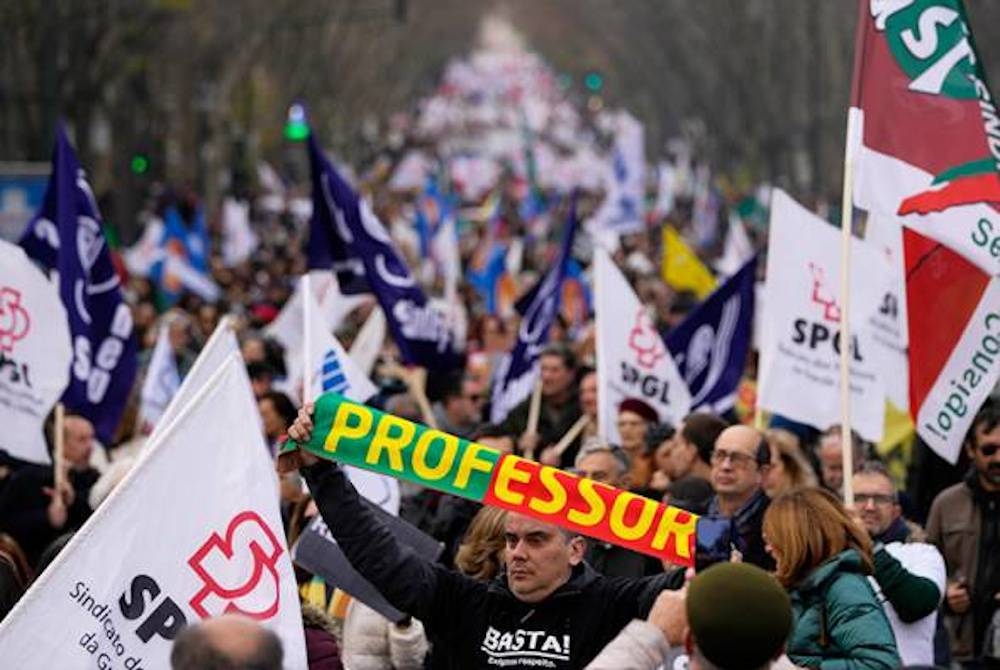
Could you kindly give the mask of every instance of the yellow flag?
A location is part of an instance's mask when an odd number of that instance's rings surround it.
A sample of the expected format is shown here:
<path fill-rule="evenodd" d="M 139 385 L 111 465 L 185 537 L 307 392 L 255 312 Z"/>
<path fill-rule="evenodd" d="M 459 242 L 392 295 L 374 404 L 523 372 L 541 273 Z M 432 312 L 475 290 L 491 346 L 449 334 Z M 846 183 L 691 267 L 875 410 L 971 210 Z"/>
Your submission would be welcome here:
<path fill-rule="evenodd" d="M 703 299 L 715 289 L 716 281 L 712 274 L 672 226 L 664 226 L 662 242 L 663 253 L 662 260 L 662 276 L 665 282 L 677 291 L 688 290 L 694 292 L 699 299 Z"/>

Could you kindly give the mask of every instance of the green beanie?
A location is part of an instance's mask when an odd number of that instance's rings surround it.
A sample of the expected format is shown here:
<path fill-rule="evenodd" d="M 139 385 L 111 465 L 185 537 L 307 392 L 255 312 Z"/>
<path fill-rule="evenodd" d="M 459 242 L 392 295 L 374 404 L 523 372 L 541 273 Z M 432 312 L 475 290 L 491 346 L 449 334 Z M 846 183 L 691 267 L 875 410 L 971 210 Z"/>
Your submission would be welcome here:
<path fill-rule="evenodd" d="M 788 595 L 774 577 L 756 566 L 744 563 L 719 563 L 698 574 L 690 583 L 686 603 L 687 616 L 694 643 L 707 661 L 724 670 L 750 670 L 762 667 L 780 653 L 792 629 L 792 612 Z"/>

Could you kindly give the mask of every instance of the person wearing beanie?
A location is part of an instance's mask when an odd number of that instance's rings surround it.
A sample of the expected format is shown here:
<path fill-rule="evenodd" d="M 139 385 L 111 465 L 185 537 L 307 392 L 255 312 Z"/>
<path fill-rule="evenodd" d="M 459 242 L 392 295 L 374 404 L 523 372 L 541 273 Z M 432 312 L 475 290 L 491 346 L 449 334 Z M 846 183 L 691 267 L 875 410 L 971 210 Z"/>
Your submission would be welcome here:
<path fill-rule="evenodd" d="M 644 493 L 652 477 L 653 467 L 652 455 L 646 448 L 646 434 L 649 426 L 658 422 L 659 418 L 655 409 L 641 399 L 635 398 L 627 398 L 620 403 L 617 421 L 617 428 L 622 448 L 628 456 L 631 464 L 629 475 L 633 491 Z"/>
<path fill-rule="evenodd" d="M 683 667 L 682 655 L 687 654 L 687 667 L 693 670 L 751 670 L 795 667 L 782 655 L 793 624 L 791 604 L 788 596 L 777 580 L 760 568 L 746 563 L 722 563 L 697 574 L 685 590 L 661 593 L 646 621 L 634 620 L 587 666 L 587 670 L 653 670 L 657 668 Z"/>

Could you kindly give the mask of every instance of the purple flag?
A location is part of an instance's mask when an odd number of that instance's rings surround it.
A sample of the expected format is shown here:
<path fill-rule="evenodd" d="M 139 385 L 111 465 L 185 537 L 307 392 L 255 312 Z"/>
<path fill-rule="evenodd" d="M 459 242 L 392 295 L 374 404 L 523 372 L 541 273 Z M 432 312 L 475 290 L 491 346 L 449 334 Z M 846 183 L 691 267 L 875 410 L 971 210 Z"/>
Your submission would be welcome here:
<path fill-rule="evenodd" d="M 522 316 L 515 347 L 501 362 L 498 368 L 492 394 L 491 422 L 500 423 L 512 409 L 530 395 L 536 376 L 536 362 L 548 338 L 548 332 L 559 311 L 562 285 L 566 275 L 576 228 L 578 224 L 576 212 L 576 197 L 571 202 L 569 215 L 565 227 L 560 255 L 556 263 L 542 279 L 518 301 L 517 307 Z"/>
<path fill-rule="evenodd" d="M 364 277 L 386 316 L 390 332 L 399 349 L 403 362 L 437 370 L 446 370 L 461 366 L 461 357 L 456 351 L 454 337 L 445 315 L 431 307 L 410 271 L 395 249 L 388 232 L 369 207 L 354 191 L 324 156 L 312 133 L 309 138 L 309 147 L 313 170 L 314 203 L 322 199 L 321 209 L 328 214 L 319 217 L 315 210 L 312 231 L 314 235 L 322 230 L 331 250 L 337 250 L 343 259 L 362 263 Z M 330 256 L 336 263 L 337 253 Z"/>
<path fill-rule="evenodd" d="M 27 254 L 47 270 L 58 272 L 60 296 L 67 312 L 73 345 L 73 359 L 70 381 L 62 399 L 68 409 L 87 417 L 94 425 L 98 438 L 108 445 L 112 440 L 136 375 L 137 363 L 137 346 L 130 308 L 124 301 L 121 289 L 101 227 L 100 218 L 92 191 L 64 130 L 60 124 L 52 160 L 52 172 L 41 208 L 31 222 L 19 242 Z"/>

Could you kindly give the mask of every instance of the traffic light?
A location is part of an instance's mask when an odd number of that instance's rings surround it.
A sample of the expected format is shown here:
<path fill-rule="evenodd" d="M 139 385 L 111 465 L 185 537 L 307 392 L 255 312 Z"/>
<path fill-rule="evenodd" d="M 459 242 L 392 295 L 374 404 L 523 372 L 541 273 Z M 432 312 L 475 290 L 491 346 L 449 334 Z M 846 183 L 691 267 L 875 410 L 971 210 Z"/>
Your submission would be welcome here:
<path fill-rule="evenodd" d="M 149 172 L 150 165 L 150 161 L 148 156 L 145 153 L 139 152 L 134 154 L 133 154 L 130 160 L 130 169 L 133 174 L 141 176 Z"/>
<path fill-rule="evenodd" d="M 309 136 L 310 132 L 307 120 L 304 106 L 299 103 L 294 103 L 289 107 L 287 121 L 283 131 L 286 138 L 291 141 L 303 141 Z"/>
<path fill-rule="evenodd" d="M 586 74 L 584 78 L 584 86 L 590 91 L 596 93 L 600 91 L 603 87 L 604 80 L 602 75 L 594 70 Z"/>

